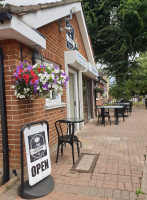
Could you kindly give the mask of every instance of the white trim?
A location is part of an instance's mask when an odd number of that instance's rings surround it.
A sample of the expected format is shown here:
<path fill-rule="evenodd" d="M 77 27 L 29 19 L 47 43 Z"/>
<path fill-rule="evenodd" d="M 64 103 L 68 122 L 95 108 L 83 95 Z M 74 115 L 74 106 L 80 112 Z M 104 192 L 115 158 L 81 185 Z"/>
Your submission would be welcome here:
<path fill-rule="evenodd" d="M 60 19 L 70 14 L 70 10 L 74 7 L 74 10 L 76 10 L 76 15 L 79 26 L 80 31 L 82 36 L 82 38 L 85 48 L 87 54 L 88 60 L 94 67 L 95 65 L 95 64 L 92 51 L 90 42 L 88 34 L 84 17 L 82 9 L 81 2 L 76 2 L 78 3 L 74 3 L 66 5 L 59 6 L 57 7 L 40 10 L 36 12 L 29 13 L 23 16 L 20 16 L 21 19 L 28 24 L 29 24 L 36 29 L 52 22 Z"/>
<path fill-rule="evenodd" d="M 77 50 L 73 50 L 71 51 L 65 51 L 64 53 L 65 63 L 66 63 L 72 66 L 77 70 L 82 71 L 87 71 L 87 64 L 86 66 L 87 61 Z"/>
<path fill-rule="evenodd" d="M 70 72 L 72 74 L 74 75 L 74 101 L 76 102 L 76 106 L 74 107 L 75 117 L 78 118 L 79 118 L 79 98 L 78 91 L 77 76 L 77 72 L 68 67 L 68 77 Z M 70 117 L 70 96 L 68 96 L 67 106 L 68 105 L 67 107 L 69 108 L 68 113 L 68 117 Z M 79 124 L 77 124 L 75 126 L 77 131 L 78 129 L 79 131 Z M 68 83 L 68 91 L 69 89 L 69 81 Z"/>
<path fill-rule="evenodd" d="M 38 28 L 50 23 L 57 20 L 69 15 L 70 13 L 70 11 L 74 6 L 76 10 L 76 12 L 81 10 L 81 3 L 74 3 L 72 4 L 64 5 L 50 8 L 38 10 L 37 12 L 31 12 L 25 15 L 21 16 L 21 19 L 25 22 L 29 24 L 35 28 L 38 29 Z"/>
<path fill-rule="evenodd" d="M 29 46 L 35 46 L 37 45 L 45 49 L 46 47 L 46 39 L 45 39 L 30 27 L 28 26 L 20 20 L 15 16 L 13 16 L 11 21 L 7 21 L 0 25 L 0 40 L 11 39 L 15 39 L 20 41 L 25 44 Z"/>
<path fill-rule="evenodd" d="M 67 106 L 66 105 L 66 103 L 61 103 L 58 105 L 59 104 L 48 106 L 50 105 L 46 105 L 45 108 L 45 110 L 49 110 L 58 108 L 63 107 Z"/>

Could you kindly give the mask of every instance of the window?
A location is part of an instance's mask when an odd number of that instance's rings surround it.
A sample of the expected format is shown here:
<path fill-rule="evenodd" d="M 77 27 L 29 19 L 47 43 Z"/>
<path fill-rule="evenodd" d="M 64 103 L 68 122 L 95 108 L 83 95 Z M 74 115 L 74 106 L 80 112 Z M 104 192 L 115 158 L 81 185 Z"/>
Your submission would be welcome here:
<path fill-rule="evenodd" d="M 59 94 L 53 93 L 55 92 L 50 91 L 49 98 L 46 99 L 46 103 L 45 105 L 46 109 L 50 109 L 54 108 L 61 107 L 65 106 L 66 104 L 61 101 L 61 95 Z M 49 64 L 53 64 L 54 66 L 58 66 L 60 69 L 60 66 L 45 59 L 44 58 L 42 62 L 41 62 L 37 60 L 36 61 L 37 64 L 47 65 Z"/>

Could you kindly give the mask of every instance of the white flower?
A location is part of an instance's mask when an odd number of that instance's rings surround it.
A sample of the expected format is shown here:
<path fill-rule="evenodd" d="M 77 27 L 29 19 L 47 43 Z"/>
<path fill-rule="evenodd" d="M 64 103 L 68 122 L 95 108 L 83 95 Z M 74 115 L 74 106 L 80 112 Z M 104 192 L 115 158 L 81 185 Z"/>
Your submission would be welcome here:
<path fill-rule="evenodd" d="M 58 84 L 61 84 L 61 81 L 57 81 Z"/>
<path fill-rule="evenodd" d="M 33 68 L 36 68 L 37 66 L 37 64 L 33 65 Z"/>
<path fill-rule="evenodd" d="M 15 87 L 16 86 L 12 85 L 11 88 L 14 89 Z"/>
<path fill-rule="evenodd" d="M 37 86 L 37 90 L 40 90 L 40 86 Z"/>
<path fill-rule="evenodd" d="M 15 90 L 14 93 L 17 97 L 17 90 Z"/>
<path fill-rule="evenodd" d="M 25 98 L 25 95 L 20 95 L 19 98 Z"/>

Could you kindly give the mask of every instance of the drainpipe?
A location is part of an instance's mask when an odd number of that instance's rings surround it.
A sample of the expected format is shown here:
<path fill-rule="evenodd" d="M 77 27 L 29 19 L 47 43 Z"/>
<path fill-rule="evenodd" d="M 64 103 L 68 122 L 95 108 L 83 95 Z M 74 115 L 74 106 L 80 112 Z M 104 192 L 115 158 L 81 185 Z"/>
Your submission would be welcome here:
<path fill-rule="evenodd" d="M 8 140 L 7 123 L 6 105 L 5 92 L 4 75 L 4 70 L 3 59 L 4 57 L 2 49 L 0 49 L 0 95 L 1 93 L 0 97 L 1 111 L 1 127 L 2 141 L 2 145 L 3 161 L 3 183 L 4 183 L 8 182 L 10 178 L 9 171 L 9 155 Z"/>

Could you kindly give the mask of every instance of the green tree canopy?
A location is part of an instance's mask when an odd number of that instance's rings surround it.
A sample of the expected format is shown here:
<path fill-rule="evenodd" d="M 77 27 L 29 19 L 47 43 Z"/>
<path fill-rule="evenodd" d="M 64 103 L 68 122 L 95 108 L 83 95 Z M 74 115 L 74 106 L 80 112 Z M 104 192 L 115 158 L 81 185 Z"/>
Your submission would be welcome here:
<path fill-rule="evenodd" d="M 125 82 L 129 78 L 127 74 L 130 74 L 132 70 L 138 66 L 135 60 L 135 56 L 137 52 L 139 53 L 147 51 L 147 0 L 83 0 L 84 5 L 84 9 L 86 20 L 94 51 L 94 53 L 98 62 L 103 63 L 107 66 L 105 69 L 109 75 L 117 77 L 116 78 L 117 83 L 121 82 Z"/>
<path fill-rule="evenodd" d="M 110 95 L 117 99 L 119 99 L 122 97 L 125 99 L 131 99 L 132 95 L 143 95 L 147 94 L 147 52 L 146 54 L 142 54 L 137 60 L 138 66 L 138 68 L 134 70 L 133 68 L 130 76 L 126 82 L 124 84 L 123 82 L 118 85 L 119 84 L 115 84 L 111 86 L 110 91 Z"/>

